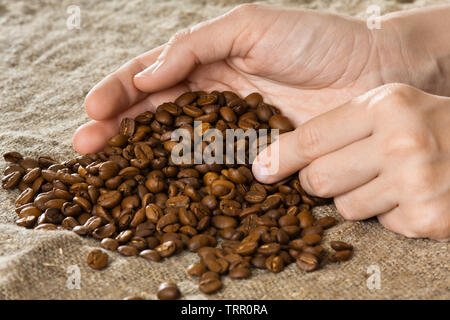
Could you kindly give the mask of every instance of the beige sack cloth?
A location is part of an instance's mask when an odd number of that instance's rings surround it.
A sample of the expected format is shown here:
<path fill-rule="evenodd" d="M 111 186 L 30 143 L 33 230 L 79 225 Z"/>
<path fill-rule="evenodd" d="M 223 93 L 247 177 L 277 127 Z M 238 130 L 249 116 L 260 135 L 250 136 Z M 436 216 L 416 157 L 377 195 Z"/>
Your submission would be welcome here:
<path fill-rule="evenodd" d="M 355 248 L 354 258 L 342 264 L 329 264 L 319 271 L 307 274 L 300 272 L 294 263 L 279 275 L 257 270 L 249 280 L 237 281 L 224 277 L 224 287 L 218 294 L 208 297 L 199 293 L 196 280 L 188 277 L 184 268 L 198 259 L 194 253 L 184 253 L 160 263 L 153 263 L 140 258 L 125 258 L 116 253 L 110 253 L 110 266 L 102 272 L 90 270 L 84 261 L 88 252 L 100 246 L 96 240 L 82 238 L 68 231 L 33 231 L 15 226 L 14 200 L 18 193 L 1 190 L 0 195 L 0 299 L 120 299 L 133 294 L 154 300 L 157 287 L 161 282 L 169 279 L 178 283 L 184 297 L 190 299 L 397 299 L 427 298 L 450 299 L 449 244 L 426 240 L 407 239 L 384 229 L 375 221 L 351 223 L 346 222 L 326 232 L 325 241 L 342 240 L 353 244 Z M 74 1 L 44 0 L 19 1 L 15 0 L 3 0 L 0 4 L 0 153 L 17 150 L 34 157 L 44 153 L 54 156 L 58 160 L 66 160 L 76 156 L 71 144 L 72 135 L 78 126 L 88 121 L 82 106 L 84 96 L 93 85 L 131 58 L 166 41 L 177 30 L 223 13 L 241 2 L 237 0 L 185 1 L 143 1 L 131 0 L 100 1 L 78 0 L 82 15 L 81 30 L 69 30 L 66 25 L 68 7 Z M 393 1 L 301 1 L 275 0 L 270 3 L 332 11 L 362 16 L 369 4 L 378 3 L 384 12 L 413 6 L 397 4 Z M 379 289 L 369 290 L 366 279 L 369 266 L 380 269 L 381 281 Z M 69 266 L 79 266 L 81 277 L 81 289 L 68 289 Z M 327 214 L 339 217 L 333 206 L 315 209 L 316 216 Z M 441 2 L 437 1 L 417 1 L 415 6 Z M 1 160 L 0 171 L 7 165 Z"/>

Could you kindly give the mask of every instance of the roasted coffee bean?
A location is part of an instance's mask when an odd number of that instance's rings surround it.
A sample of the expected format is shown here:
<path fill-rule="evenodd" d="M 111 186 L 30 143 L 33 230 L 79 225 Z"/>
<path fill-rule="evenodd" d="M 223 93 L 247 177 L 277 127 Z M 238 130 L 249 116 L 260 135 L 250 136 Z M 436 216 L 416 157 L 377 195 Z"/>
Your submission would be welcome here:
<path fill-rule="evenodd" d="M 340 250 L 342 251 L 330 252 L 328 255 L 328 260 L 331 262 L 338 262 L 345 261 L 351 258 L 352 250 Z"/>
<path fill-rule="evenodd" d="M 146 250 L 141 251 L 139 255 L 144 258 L 152 261 L 157 262 L 161 261 L 161 256 L 159 252 L 155 250 L 150 249 L 146 249 Z"/>
<path fill-rule="evenodd" d="M 122 199 L 122 196 L 120 192 L 115 190 L 111 190 L 99 196 L 98 201 L 97 203 L 101 206 L 105 208 L 112 208 L 119 204 Z"/>
<path fill-rule="evenodd" d="M 101 241 L 101 245 L 104 249 L 112 251 L 116 251 L 119 245 L 118 241 L 114 239 L 110 238 L 105 238 Z"/>
<path fill-rule="evenodd" d="M 270 272 L 277 273 L 281 272 L 284 268 L 284 261 L 280 256 L 272 255 L 266 259 L 265 264 L 266 267 Z"/>
<path fill-rule="evenodd" d="M 340 241 L 332 241 L 331 240 L 330 245 L 333 249 L 337 251 L 348 250 L 353 250 L 353 246 L 344 242 Z"/>
<path fill-rule="evenodd" d="M 36 224 L 37 218 L 38 217 L 34 216 L 30 215 L 31 216 L 26 216 L 18 219 L 14 222 L 19 226 L 27 228 L 31 228 Z"/>
<path fill-rule="evenodd" d="M 250 277 L 251 275 L 251 273 L 250 268 L 247 268 L 239 267 L 231 270 L 229 273 L 230 278 L 237 279 L 245 279 Z"/>
<path fill-rule="evenodd" d="M 200 263 L 192 263 L 187 269 L 187 273 L 192 276 L 196 276 L 199 277 L 206 272 L 206 268 L 204 264 Z"/>
<path fill-rule="evenodd" d="M 157 296 L 159 300 L 175 300 L 180 298 L 181 294 L 176 284 L 172 282 L 165 282 L 160 285 L 158 291 Z"/>
<path fill-rule="evenodd" d="M 203 293 L 208 294 L 212 294 L 218 291 L 222 288 L 222 283 L 220 279 L 216 279 L 211 277 L 204 277 L 206 278 L 200 280 L 199 285 L 199 290 Z M 202 277 L 202 279 L 205 274 L 209 273 L 205 273 Z"/>
<path fill-rule="evenodd" d="M 331 217 L 324 217 L 319 219 L 313 224 L 316 226 L 317 226 L 321 227 L 325 229 L 329 228 L 333 226 L 337 223 L 337 220 L 335 218 Z"/>
<path fill-rule="evenodd" d="M 4 156 L 5 161 L 13 163 L 16 163 L 23 159 L 23 157 L 20 153 L 15 151 L 10 151 L 12 152 L 8 152 L 2 155 Z"/>
<path fill-rule="evenodd" d="M 286 117 L 279 115 L 273 115 L 269 120 L 269 125 L 271 129 L 279 129 L 279 133 L 281 134 L 290 131 L 292 131 L 294 128 L 290 122 Z"/>
<path fill-rule="evenodd" d="M 297 267 L 301 270 L 308 272 L 315 270 L 319 267 L 319 263 L 318 258 L 314 255 L 310 253 L 304 252 L 303 252 L 297 257 L 296 261 Z"/>
<path fill-rule="evenodd" d="M 94 250 L 92 250 L 88 255 L 86 261 L 89 267 L 95 270 L 101 270 L 105 268 L 107 266 L 108 262 L 108 256 L 106 253 L 101 250 L 97 249 Z"/>
<path fill-rule="evenodd" d="M 275 255 L 280 251 L 280 244 L 278 243 L 270 243 L 260 246 L 257 250 L 257 252 L 266 256 Z"/>
<path fill-rule="evenodd" d="M 139 253 L 137 249 L 133 246 L 127 245 L 122 245 L 118 247 L 117 250 L 119 253 L 125 256 L 137 256 Z"/>

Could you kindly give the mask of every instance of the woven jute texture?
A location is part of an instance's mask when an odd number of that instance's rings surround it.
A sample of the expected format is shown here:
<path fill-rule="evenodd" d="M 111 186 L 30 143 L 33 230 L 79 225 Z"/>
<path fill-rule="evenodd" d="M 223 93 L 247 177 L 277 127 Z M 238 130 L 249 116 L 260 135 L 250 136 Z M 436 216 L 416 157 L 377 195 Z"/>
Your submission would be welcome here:
<path fill-rule="evenodd" d="M 237 281 L 224 277 L 224 288 L 218 293 L 209 297 L 199 293 L 196 280 L 186 274 L 185 268 L 197 259 L 195 254 L 185 252 L 160 263 L 153 263 L 140 258 L 126 258 L 109 251 L 110 263 L 104 271 L 89 270 L 85 262 L 87 252 L 100 246 L 97 241 L 80 237 L 68 231 L 31 231 L 16 226 L 13 204 L 18 192 L 0 191 L 0 299 L 121 299 L 126 296 L 137 295 L 154 300 L 157 287 L 162 281 L 173 280 L 179 285 L 185 299 L 400 299 L 425 298 L 450 299 L 449 244 L 426 240 L 407 239 L 384 229 L 374 220 L 362 222 L 343 222 L 325 233 L 326 249 L 330 240 L 342 240 L 355 245 L 354 257 L 349 261 L 341 264 L 327 264 L 319 271 L 307 274 L 302 272 L 293 264 L 280 274 L 257 270 L 249 280 Z M 71 30 L 66 27 L 67 9 L 74 1 L 44 0 L 2 0 L 0 4 L 0 154 L 15 149 L 30 157 L 48 154 L 59 160 L 66 160 L 76 156 L 71 144 L 72 135 L 78 126 L 88 121 L 82 106 L 84 97 L 92 86 L 129 59 L 166 41 L 177 30 L 223 13 L 241 2 L 237 0 L 185 1 L 180 0 L 154 1 L 120 0 L 112 1 L 76 0 L 81 10 L 81 28 Z M 331 11 L 362 16 L 369 4 L 379 4 L 383 13 L 410 7 L 427 5 L 443 1 L 426 1 L 404 4 L 393 1 L 321 1 L 317 0 L 305 1 L 274 0 L 269 3 Z M 332 215 L 341 219 L 333 206 L 317 208 L 314 212 L 315 216 Z M 80 289 L 70 289 L 70 281 L 74 275 L 74 266 L 79 267 Z M 378 270 L 380 278 L 379 289 L 367 285 L 367 276 L 371 281 Z M 1 172 L 7 165 L 2 161 L 0 167 Z"/>

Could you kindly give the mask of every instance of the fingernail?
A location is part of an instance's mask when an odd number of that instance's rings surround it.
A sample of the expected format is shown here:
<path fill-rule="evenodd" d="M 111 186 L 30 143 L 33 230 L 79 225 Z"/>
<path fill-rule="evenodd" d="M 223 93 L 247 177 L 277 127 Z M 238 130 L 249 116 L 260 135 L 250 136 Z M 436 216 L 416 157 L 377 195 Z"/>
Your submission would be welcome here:
<path fill-rule="evenodd" d="M 134 76 L 137 77 L 148 77 L 152 75 L 159 69 L 163 62 L 164 61 L 159 61 L 157 60 L 151 65 L 147 68 Z"/>
<path fill-rule="evenodd" d="M 264 163 L 260 162 L 255 162 L 252 167 L 253 171 L 254 174 L 258 181 L 259 180 L 266 180 L 268 176 L 269 178 L 270 173 L 268 169 Z"/>

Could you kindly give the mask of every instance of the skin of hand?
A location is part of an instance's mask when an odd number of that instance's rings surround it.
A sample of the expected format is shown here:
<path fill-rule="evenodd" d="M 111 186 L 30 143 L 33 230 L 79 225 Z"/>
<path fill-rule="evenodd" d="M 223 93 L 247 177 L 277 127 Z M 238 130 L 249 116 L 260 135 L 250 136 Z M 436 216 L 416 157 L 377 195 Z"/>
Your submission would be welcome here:
<path fill-rule="evenodd" d="M 377 88 L 338 107 L 306 122 L 294 131 L 281 135 L 277 141 L 258 155 L 253 170 L 258 179 L 267 183 L 277 181 L 300 170 L 299 176 L 302 187 L 310 194 L 322 197 L 334 197 L 335 205 L 344 218 L 352 220 L 361 220 L 376 216 L 381 224 L 393 231 L 409 237 L 427 237 L 438 240 L 449 240 L 450 233 L 450 98 L 430 94 L 404 84 L 389 84 Z M 264 176 L 264 169 L 272 161 L 279 161 L 278 171 L 273 175 Z M 271 149 L 277 147 L 283 156 L 277 159 L 271 157 L 278 156 Z"/>
<path fill-rule="evenodd" d="M 132 117 L 146 110 L 155 110 L 160 103 L 174 100 L 181 93 L 188 90 L 231 90 L 244 96 L 255 91 L 260 92 L 266 101 L 281 108 L 284 115 L 292 118 L 297 126 L 317 115 L 332 109 L 354 97 L 383 84 L 376 39 L 362 20 L 317 11 L 279 8 L 270 6 L 249 4 L 242 5 L 215 19 L 207 21 L 177 33 L 165 44 L 133 59 L 97 84 L 86 97 L 85 108 L 92 121 L 80 127 L 75 134 L 73 142 L 77 152 L 84 154 L 99 151 L 105 145 L 108 138 L 117 132 L 120 121 L 123 117 Z"/>

